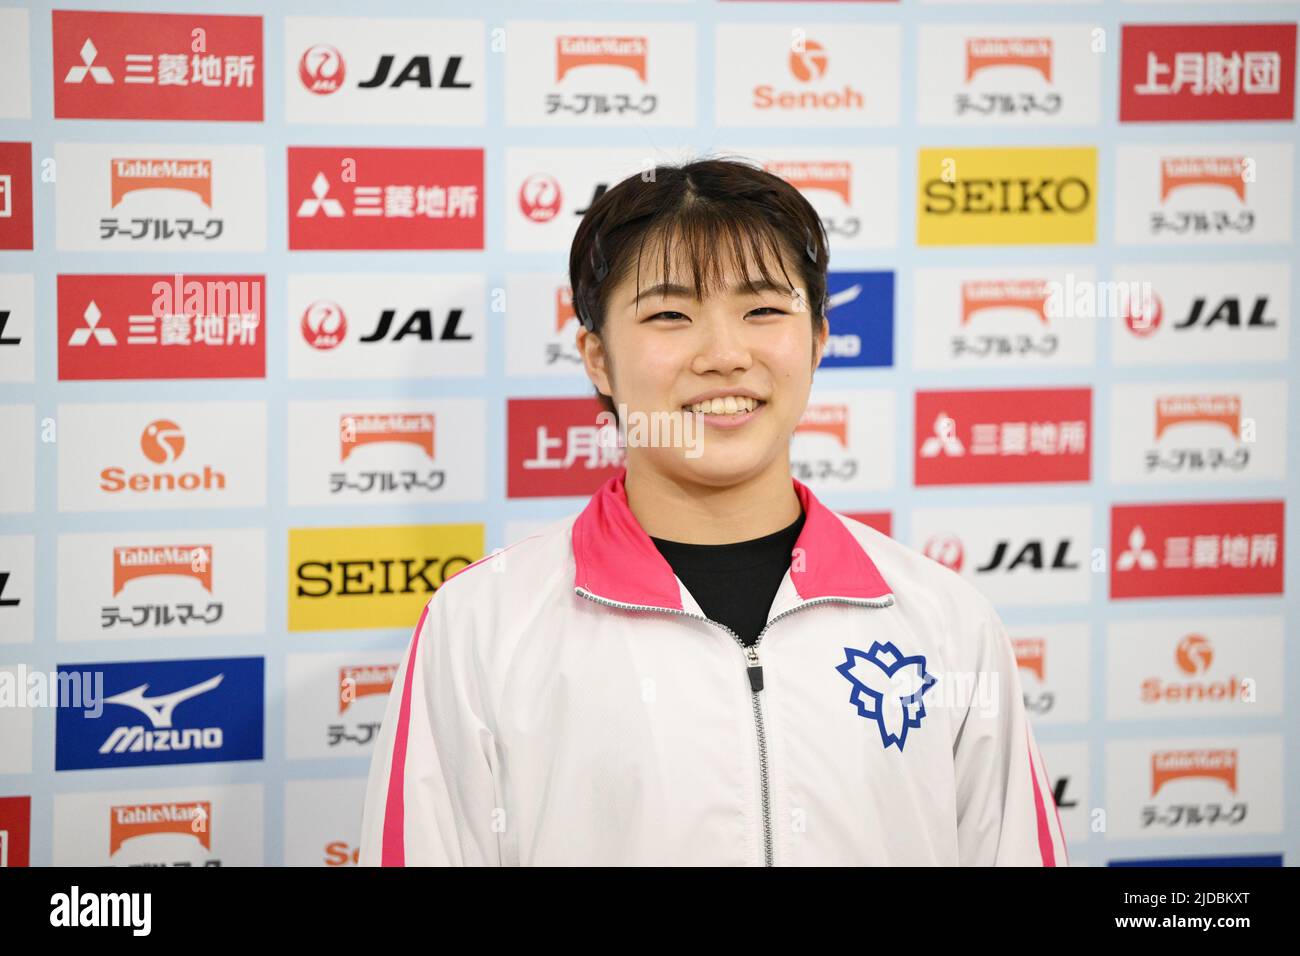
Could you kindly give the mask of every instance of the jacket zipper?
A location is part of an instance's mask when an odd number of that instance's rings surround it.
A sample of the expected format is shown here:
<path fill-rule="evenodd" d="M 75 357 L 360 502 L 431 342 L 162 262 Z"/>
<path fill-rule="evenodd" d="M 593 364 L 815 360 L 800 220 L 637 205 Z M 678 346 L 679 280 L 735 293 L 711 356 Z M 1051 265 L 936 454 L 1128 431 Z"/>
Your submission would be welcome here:
<path fill-rule="evenodd" d="M 758 646 L 767 630 L 777 621 L 803 608 L 817 604 L 837 602 L 860 606 L 887 607 L 893 604 L 892 594 L 879 599 L 859 598 L 825 597 L 808 600 L 782 612 L 767 622 L 755 639 L 754 645 L 746 645 L 736 632 L 722 623 L 684 610 L 645 605 L 636 605 L 608 600 L 577 586 L 576 593 L 599 604 L 631 610 L 642 610 L 681 615 L 715 625 L 730 634 L 745 656 L 759 753 L 760 786 L 763 827 L 764 866 L 774 866 L 772 821 L 771 817 L 767 746 L 763 713 L 760 695 L 764 686 L 762 665 L 758 653 Z"/>

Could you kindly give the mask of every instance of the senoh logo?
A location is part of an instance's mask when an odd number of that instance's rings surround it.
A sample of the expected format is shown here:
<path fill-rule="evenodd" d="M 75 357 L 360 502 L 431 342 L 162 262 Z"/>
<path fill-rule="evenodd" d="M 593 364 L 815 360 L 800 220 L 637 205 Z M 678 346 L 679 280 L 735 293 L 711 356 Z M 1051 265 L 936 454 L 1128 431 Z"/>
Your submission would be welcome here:
<path fill-rule="evenodd" d="M 52 23 L 55 118 L 89 119 L 263 121 L 262 17 L 246 16 L 66 11 L 54 10 Z"/>
<path fill-rule="evenodd" d="M 845 90 L 822 95 L 799 92 L 793 95 L 777 93 L 771 86 L 760 86 L 755 91 L 756 105 L 767 108 L 773 106 L 788 107 L 794 105 L 828 108 L 861 107 L 865 102 L 862 92 L 846 86 Z M 824 46 L 818 40 L 808 40 L 801 44 L 803 48 L 789 51 L 787 62 L 788 71 L 794 79 L 805 84 L 821 81 L 827 73 L 829 59 Z"/>
<path fill-rule="evenodd" d="M 0 250 L 31 250 L 33 246 L 32 187 L 32 167 L 31 144 L 22 142 L 0 142 Z"/>
<path fill-rule="evenodd" d="M 84 707 L 59 707 L 56 713 L 55 767 L 56 771 L 261 759 L 263 755 L 264 671 L 262 657 L 149 661 L 60 665 L 60 673 L 91 670 L 104 673 L 103 713 L 97 716 Z"/>
<path fill-rule="evenodd" d="M 139 578 L 159 576 L 179 576 L 195 580 L 210 594 L 212 590 L 213 547 L 209 544 L 183 545 L 177 544 L 154 546 L 121 546 L 112 548 L 112 593 L 115 598 L 128 583 Z"/>
<path fill-rule="evenodd" d="M 916 438 L 914 464 L 916 485 L 931 485 L 1086 481 L 1090 480 L 1091 440 L 1091 390 L 1087 388 L 1037 389 L 917 391 L 915 403 Z"/>
<path fill-rule="evenodd" d="M 100 472 L 100 489 L 107 493 L 146 494 L 152 492 L 186 492 L 224 490 L 226 486 L 226 474 L 210 464 L 203 464 L 198 472 L 177 467 L 185 449 L 186 442 L 184 433 L 178 424 L 168 419 L 157 419 L 147 424 L 139 436 L 139 448 L 144 457 L 157 468 L 144 471 L 131 471 L 127 466 L 109 466 Z"/>
<path fill-rule="evenodd" d="M 222 378 L 263 378 L 265 373 L 265 277 L 258 275 L 153 275 L 62 275 L 58 276 L 59 380 Z"/>
<path fill-rule="evenodd" d="M 289 249 L 352 250 L 381 249 L 483 249 L 483 149 L 426 148 L 342 148 L 292 147 L 288 148 Z"/>
<path fill-rule="evenodd" d="M 1110 595 L 1112 599 L 1243 594 L 1282 594 L 1283 588 L 1284 540 L 1284 501 L 1263 501 L 1114 505 L 1111 514 L 1111 558 Z"/>
<path fill-rule="evenodd" d="M 1241 700 L 1246 692 L 1240 676 L 1236 674 L 1209 674 L 1216 658 L 1213 643 L 1204 635 L 1192 633 L 1183 637 L 1175 647 L 1174 664 L 1182 676 L 1180 679 L 1167 681 L 1158 676 L 1149 676 L 1141 682 L 1140 699 L 1144 704 L 1162 704 L 1168 707 L 1180 707 L 1192 703 L 1207 701 L 1230 704 Z"/>
<path fill-rule="evenodd" d="M 1296 23 L 1252 23 L 1248 24 L 1220 24 L 1124 25 L 1122 29 L 1120 121 L 1124 122 L 1181 121 L 1289 121 L 1294 119 Z"/>
<path fill-rule="evenodd" d="M 1058 148 L 934 148 L 918 150 L 918 243 L 922 245 L 969 245 L 1091 243 L 1095 242 L 1096 199 L 1096 147 L 1062 147 Z"/>
<path fill-rule="evenodd" d="M 451 576 L 484 555 L 484 529 L 482 524 L 428 525 L 289 529 L 289 565 L 288 630 L 305 631 L 382 627 L 409 628 L 430 598 Z"/>
<path fill-rule="evenodd" d="M 507 401 L 507 498 L 589 495 L 622 467 L 624 454 L 611 436 L 603 436 L 598 416 L 603 409 L 597 400 L 585 398 L 518 398 Z"/>

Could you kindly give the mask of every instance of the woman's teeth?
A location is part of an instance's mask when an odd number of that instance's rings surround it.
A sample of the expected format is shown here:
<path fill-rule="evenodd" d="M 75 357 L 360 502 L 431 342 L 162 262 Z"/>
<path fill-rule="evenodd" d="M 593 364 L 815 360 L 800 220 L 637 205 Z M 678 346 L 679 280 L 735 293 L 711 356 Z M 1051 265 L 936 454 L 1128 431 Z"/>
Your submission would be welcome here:
<path fill-rule="evenodd" d="M 727 414 L 742 414 L 752 411 L 762 403 L 752 398 L 737 396 L 728 396 L 723 398 L 717 398 L 685 406 L 688 411 L 714 415 Z"/>

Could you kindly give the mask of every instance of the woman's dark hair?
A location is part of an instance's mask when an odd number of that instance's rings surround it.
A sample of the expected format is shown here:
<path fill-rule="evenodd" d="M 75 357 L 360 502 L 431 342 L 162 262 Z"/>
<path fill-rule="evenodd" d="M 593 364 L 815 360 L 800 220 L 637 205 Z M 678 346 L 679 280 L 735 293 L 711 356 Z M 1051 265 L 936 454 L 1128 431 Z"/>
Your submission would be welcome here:
<path fill-rule="evenodd" d="M 828 245 L 821 219 L 806 198 L 790 183 L 747 162 L 716 158 L 675 165 L 661 165 L 626 178 L 595 200 L 582 218 L 570 248 L 569 275 L 575 309 L 583 326 L 598 333 L 603 329 L 610 290 L 637 268 L 640 289 L 640 262 L 646 246 L 662 241 L 664 278 L 670 277 L 674 249 L 683 248 L 697 299 L 719 292 L 727 259 L 749 281 L 752 263 L 766 282 L 778 282 L 766 268 L 769 261 L 798 263 L 799 282 L 792 282 L 782 266 L 785 285 L 802 290 L 803 301 L 811 314 L 814 341 L 826 320 Z M 612 398 L 597 391 L 604 409 L 614 413 Z"/>

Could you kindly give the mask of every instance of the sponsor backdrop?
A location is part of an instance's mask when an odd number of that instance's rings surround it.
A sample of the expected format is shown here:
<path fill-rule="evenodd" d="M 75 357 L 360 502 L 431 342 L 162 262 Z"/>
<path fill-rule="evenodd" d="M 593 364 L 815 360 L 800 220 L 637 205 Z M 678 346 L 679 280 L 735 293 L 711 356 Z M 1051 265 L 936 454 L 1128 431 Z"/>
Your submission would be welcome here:
<path fill-rule="evenodd" d="M 4 5 L 0 17 L 0 864 L 350 865 L 356 853 L 364 775 L 398 659 L 423 603 L 449 574 L 539 525 L 573 514 L 621 460 L 596 430 L 594 402 L 577 360 L 565 253 L 581 214 L 604 188 L 655 163 L 710 153 L 746 157 L 795 183 L 822 215 L 831 241 L 831 344 L 792 448 L 793 472 L 835 508 L 860 516 L 957 570 L 996 602 L 1014 638 L 1024 687 L 1076 864 L 1168 862 L 1294 863 L 1300 856 L 1297 605 L 1295 351 L 1296 7 L 1284 3 L 676 2 L 417 4 L 282 3 L 142 1 L 81 9 Z"/>

